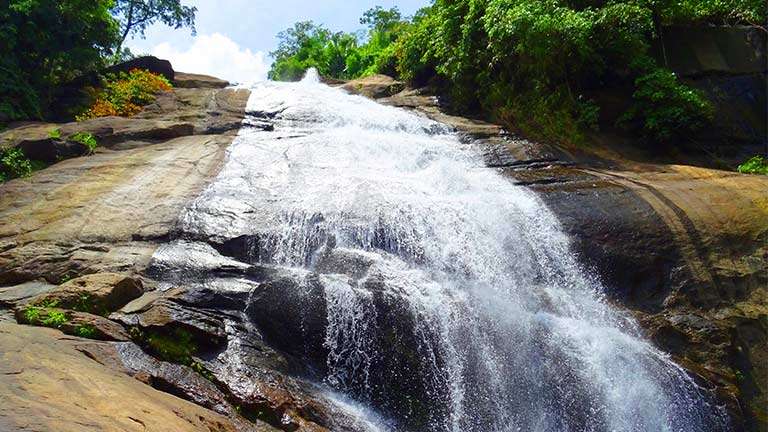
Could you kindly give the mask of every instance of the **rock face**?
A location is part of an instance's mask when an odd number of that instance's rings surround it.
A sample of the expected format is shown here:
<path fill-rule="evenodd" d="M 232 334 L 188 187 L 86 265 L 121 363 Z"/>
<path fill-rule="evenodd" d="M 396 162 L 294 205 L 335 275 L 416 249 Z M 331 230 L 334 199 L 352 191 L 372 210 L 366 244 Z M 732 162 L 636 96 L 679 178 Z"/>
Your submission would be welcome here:
<path fill-rule="evenodd" d="M 0 185 L 0 407 L 0 430 L 339 431 L 360 431 L 366 428 L 312 381 L 324 374 L 328 349 L 324 344 L 327 310 L 321 278 L 326 273 L 342 273 L 357 281 L 371 264 L 365 256 L 331 247 L 317 257 L 316 273 L 295 274 L 280 268 L 253 264 L 253 238 L 246 236 L 200 244 L 181 237 L 177 217 L 220 167 L 226 149 L 240 126 L 271 130 L 268 113 L 251 124 L 242 125 L 248 91 L 231 88 L 224 81 L 200 75 L 174 73 L 176 90 L 162 95 L 135 118 L 107 118 L 72 124 L 27 124 L 0 134 L 0 146 L 25 146 L 69 158 L 31 176 Z M 737 430 L 763 430 L 766 426 L 767 342 L 768 178 L 682 166 L 627 163 L 598 169 L 573 152 L 511 135 L 495 124 L 445 113 L 438 98 L 381 75 L 343 86 L 387 104 L 415 110 L 455 128 L 467 144 L 478 147 L 489 169 L 501 170 L 514 183 L 532 188 L 555 212 L 585 264 L 603 279 L 609 299 L 635 314 L 651 340 L 699 378 L 701 385 L 715 389 L 737 421 Z M 380 358 L 374 368 L 385 372 L 371 379 L 371 400 L 390 401 L 383 409 L 426 419 L 439 413 L 414 399 L 389 397 L 385 392 L 426 395 L 428 386 L 402 379 L 400 372 L 418 367 L 413 315 L 394 299 L 385 297 L 374 279 L 364 285 L 379 309 L 393 312 L 380 318 L 377 343 L 399 354 Z M 77 131 L 93 133 L 102 145 L 94 155 L 79 158 L 66 139 Z M 34 324 L 52 325 L 60 330 L 11 324 L 13 309 L 19 322 L 33 322 L 25 312 L 29 306 L 38 308 Z M 200 276 L 183 283 L 173 269 Z M 50 129 L 60 129 L 63 139 L 50 138 Z M 47 319 L 60 314 L 65 322 Z"/>
<path fill-rule="evenodd" d="M 654 342 L 705 383 L 716 390 L 736 420 L 738 430 L 768 430 L 768 223 L 768 177 L 742 174 L 688 166 L 641 163 L 618 159 L 595 166 L 594 158 L 508 134 L 496 125 L 446 114 L 437 98 L 424 90 L 407 89 L 397 94 L 379 99 L 383 103 L 415 110 L 453 127 L 485 156 L 487 166 L 500 170 L 514 182 L 532 188 L 558 216 L 583 264 L 600 276 L 611 300 L 635 314 Z M 369 84 L 364 79 L 343 85 L 346 89 L 364 88 Z"/>
<path fill-rule="evenodd" d="M 10 431 L 20 430 L 37 431 L 123 431 L 154 430 L 232 432 L 244 430 L 235 422 L 220 414 L 167 393 L 156 390 L 129 376 L 93 360 L 81 352 L 84 343 L 94 346 L 93 342 L 72 340 L 55 330 L 0 323 L 0 403 L 4 407 L 0 412 L 0 429 Z M 96 346 L 109 353 L 115 353 L 115 348 L 108 344 L 100 344 Z M 274 429 L 262 424 L 251 427 L 255 431 L 273 431 Z"/>

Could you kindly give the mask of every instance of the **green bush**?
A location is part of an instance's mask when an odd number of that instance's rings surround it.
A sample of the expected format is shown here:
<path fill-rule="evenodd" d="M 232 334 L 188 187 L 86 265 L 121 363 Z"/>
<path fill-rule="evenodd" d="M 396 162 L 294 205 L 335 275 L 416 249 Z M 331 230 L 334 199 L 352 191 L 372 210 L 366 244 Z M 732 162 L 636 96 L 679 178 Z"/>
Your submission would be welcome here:
<path fill-rule="evenodd" d="M 117 40 L 118 24 L 111 15 L 112 0 L 5 0 L 0 5 L 0 123 L 21 119 L 39 118 L 45 115 L 53 99 L 55 87 L 103 65 L 103 58 L 109 55 Z"/>
<path fill-rule="evenodd" d="M 90 133 L 83 132 L 79 132 L 69 137 L 69 140 L 80 143 L 84 145 L 88 148 L 90 153 L 94 152 L 98 145 L 98 143 L 94 135 Z"/>
<path fill-rule="evenodd" d="M 0 179 L 7 180 L 14 178 L 30 176 L 33 171 L 33 163 L 25 155 L 21 149 L 16 148 L 0 151 Z"/>
<path fill-rule="evenodd" d="M 269 78 L 280 80 L 299 80 L 307 68 L 316 67 L 322 76 L 346 79 L 377 73 L 394 74 L 417 85 L 432 82 L 442 84 L 451 108 L 461 112 L 482 114 L 533 137 L 565 143 L 581 143 L 587 131 L 598 128 L 601 107 L 591 98 L 605 88 L 633 88 L 633 99 L 629 110 L 622 117 L 622 124 L 652 140 L 675 141 L 705 126 L 713 118 L 712 106 L 702 94 L 680 82 L 672 73 L 658 67 L 650 56 L 650 47 L 659 33 L 659 25 L 740 23 L 763 22 L 766 16 L 764 0 L 437 0 L 431 6 L 421 9 L 411 20 L 403 20 L 398 13 L 374 7 L 360 21 L 370 26 L 364 39 L 344 33 L 335 33 L 309 22 L 302 22 L 278 35 L 280 42 Z"/>
<path fill-rule="evenodd" d="M 158 94 L 172 90 L 172 84 L 162 75 L 140 69 L 132 69 L 127 73 L 111 74 L 103 78 L 101 88 L 94 88 L 88 89 L 93 100 L 90 107 L 76 117 L 77 122 L 97 117 L 114 116 L 120 116 L 129 117 L 141 111 L 142 107 L 155 101 Z"/>
<path fill-rule="evenodd" d="M 768 175 L 768 158 L 760 156 L 754 156 L 744 163 L 738 166 L 737 170 L 741 173 L 750 174 L 757 174 Z"/>
<path fill-rule="evenodd" d="M 94 326 L 87 324 L 77 326 L 74 330 L 74 334 L 80 337 L 92 339 L 96 337 L 96 330 Z"/>
<path fill-rule="evenodd" d="M 70 320 L 65 311 L 55 308 L 55 306 L 27 305 L 22 312 L 23 319 L 26 324 L 49 327 L 52 328 L 59 328 Z"/>
<path fill-rule="evenodd" d="M 675 140 L 689 135 L 710 123 L 714 115 L 713 106 L 701 92 L 682 84 L 672 72 L 659 68 L 653 68 L 638 77 L 635 81 L 634 103 L 630 109 L 622 118 L 624 123 L 639 122 L 642 126 L 642 131 L 650 137 L 658 141 Z"/>

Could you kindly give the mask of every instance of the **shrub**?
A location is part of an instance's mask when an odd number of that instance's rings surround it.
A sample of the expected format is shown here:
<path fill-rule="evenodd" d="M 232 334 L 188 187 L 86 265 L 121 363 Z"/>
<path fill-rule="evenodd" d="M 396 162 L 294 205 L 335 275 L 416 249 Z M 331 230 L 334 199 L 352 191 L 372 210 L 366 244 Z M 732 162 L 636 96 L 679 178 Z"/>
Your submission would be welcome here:
<path fill-rule="evenodd" d="M 675 74 L 667 70 L 659 68 L 652 68 L 639 76 L 635 81 L 636 90 L 633 95 L 634 103 L 627 113 L 623 115 L 621 121 L 625 123 L 637 122 L 641 125 L 644 134 L 658 141 L 675 140 L 691 134 L 708 124 L 713 118 L 714 110 L 712 105 L 701 92 L 679 82 Z"/>
<path fill-rule="evenodd" d="M 128 117 L 139 113 L 142 107 L 153 102 L 158 94 L 172 89 L 170 82 L 161 75 L 139 69 L 134 69 L 126 73 L 122 73 L 115 75 L 110 75 L 105 78 L 101 89 L 89 89 L 93 102 L 88 110 L 75 117 L 78 122 L 92 118 L 110 116 L 121 116 Z"/>
<path fill-rule="evenodd" d="M 59 309 L 56 309 L 52 306 L 28 305 L 22 310 L 22 316 L 25 323 L 32 325 L 43 326 L 53 328 L 59 328 L 70 320 L 67 315 L 66 312 Z"/>
<path fill-rule="evenodd" d="M 79 132 L 69 137 L 69 140 L 80 143 L 84 145 L 88 148 L 91 153 L 97 148 L 98 144 L 95 136 L 90 133 L 83 132 Z"/>
<path fill-rule="evenodd" d="M 21 177 L 28 177 L 33 171 L 33 163 L 25 155 L 21 149 L 16 148 L 0 151 L 0 171 L 1 177 L 5 180 Z"/>
<path fill-rule="evenodd" d="M 91 325 L 87 324 L 83 324 L 76 327 L 74 331 L 75 335 L 85 338 L 93 339 L 96 335 L 96 329 Z"/>
<path fill-rule="evenodd" d="M 754 156 L 748 160 L 744 163 L 738 166 L 737 170 L 741 173 L 750 174 L 757 174 L 768 175 L 768 158 L 760 156 Z"/>

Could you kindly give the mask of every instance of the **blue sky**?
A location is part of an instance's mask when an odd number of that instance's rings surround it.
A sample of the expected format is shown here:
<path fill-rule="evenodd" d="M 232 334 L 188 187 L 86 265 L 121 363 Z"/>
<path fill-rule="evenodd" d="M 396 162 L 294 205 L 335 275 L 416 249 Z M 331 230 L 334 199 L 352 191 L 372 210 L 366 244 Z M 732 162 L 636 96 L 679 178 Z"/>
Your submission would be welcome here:
<path fill-rule="evenodd" d="M 188 29 L 175 30 L 157 23 L 147 30 L 145 39 L 137 38 L 126 43 L 135 54 L 148 53 L 171 60 L 175 70 L 210 74 L 232 81 L 243 82 L 264 79 L 271 63 L 268 53 L 277 46 L 276 33 L 302 20 L 312 20 L 334 30 L 355 31 L 364 27 L 358 21 L 365 10 L 377 5 L 387 8 L 397 6 L 404 15 L 410 15 L 420 8 L 429 4 L 430 0 L 322 0 L 182 0 L 183 4 L 197 6 L 197 36 L 193 38 Z"/>

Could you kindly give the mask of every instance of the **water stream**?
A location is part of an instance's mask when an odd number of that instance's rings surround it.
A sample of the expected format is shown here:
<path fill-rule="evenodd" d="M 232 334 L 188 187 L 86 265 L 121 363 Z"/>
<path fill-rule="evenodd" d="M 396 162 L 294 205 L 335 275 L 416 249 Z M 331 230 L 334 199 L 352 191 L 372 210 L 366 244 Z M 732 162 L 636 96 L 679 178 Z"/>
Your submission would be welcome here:
<path fill-rule="evenodd" d="M 252 86 L 246 123 L 268 118 L 275 129 L 243 128 L 231 146 L 222 172 L 183 214 L 182 231 L 190 238 L 222 242 L 237 238 L 247 238 L 247 251 L 239 259 L 313 274 L 322 288 L 326 326 L 321 331 L 324 363 L 318 365 L 320 383 L 389 417 L 394 430 L 470 432 L 523 431 L 727 431 L 725 415 L 680 367 L 646 341 L 633 320 L 605 303 L 599 281 L 580 267 L 555 216 L 533 192 L 510 182 L 495 169 L 486 168 L 473 146 L 461 142 L 447 127 L 407 111 L 381 105 L 319 83 L 312 74 L 299 83 L 260 82 Z"/>

